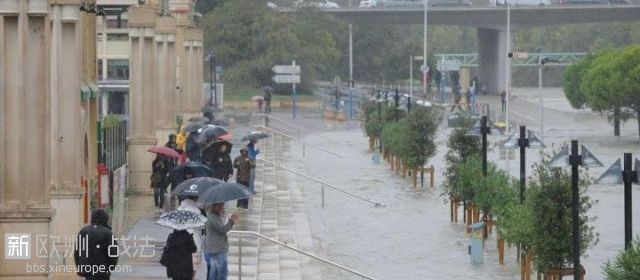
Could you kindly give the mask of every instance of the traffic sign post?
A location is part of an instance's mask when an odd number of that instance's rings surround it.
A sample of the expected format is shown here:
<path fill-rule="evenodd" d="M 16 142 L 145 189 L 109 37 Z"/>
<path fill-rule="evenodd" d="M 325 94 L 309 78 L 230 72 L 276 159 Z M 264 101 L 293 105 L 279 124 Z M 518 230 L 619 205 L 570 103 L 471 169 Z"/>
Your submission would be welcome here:
<path fill-rule="evenodd" d="M 287 84 L 292 84 L 292 110 L 293 120 L 296 116 L 296 84 L 300 83 L 300 66 L 293 61 L 291 65 L 276 65 L 272 67 L 272 71 L 276 74 L 271 80 L 276 83 Z"/>

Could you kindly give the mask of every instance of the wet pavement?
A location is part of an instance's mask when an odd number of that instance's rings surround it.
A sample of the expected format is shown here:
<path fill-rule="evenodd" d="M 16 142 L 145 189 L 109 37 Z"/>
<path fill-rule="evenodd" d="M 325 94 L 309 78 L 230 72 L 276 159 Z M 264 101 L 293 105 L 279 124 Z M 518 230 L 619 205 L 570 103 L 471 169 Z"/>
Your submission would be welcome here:
<path fill-rule="evenodd" d="M 294 122 L 308 128 L 303 139 L 291 145 L 291 161 L 287 166 L 385 204 L 386 208 L 376 208 L 365 202 L 325 188 L 325 209 L 321 205 L 321 185 L 291 174 L 291 182 L 303 190 L 316 250 L 336 261 L 381 279 L 520 279 L 514 249 L 507 250 L 506 266 L 498 266 L 494 232 L 485 247 L 485 264 L 478 266 L 471 265 L 467 251 L 469 239 L 461 224 L 452 224 L 449 220 L 449 205 L 440 194 L 441 173 L 444 168 L 443 156 L 446 151 L 447 128 L 443 126 L 439 129 L 438 153 L 429 163 L 436 167 L 436 188 L 413 189 L 408 179 L 402 179 L 392 173 L 386 163 L 375 164 L 368 150 L 368 141 L 356 122 L 345 125 L 318 121 L 318 117 L 311 114 Z M 570 108 L 559 89 L 545 89 L 545 139 L 548 152 L 573 138 L 580 140 L 606 165 L 602 168 L 592 168 L 589 175 L 597 177 L 624 152 L 635 152 L 634 156 L 640 157 L 640 143 L 634 121 L 622 126 L 622 137 L 612 137 L 612 127 L 604 118 L 595 113 Z M 600 235 L 600 243 L 588 251 L 588 255 L 582 262 L 587 272 L 586 279 L 603 279 L 601 266 L 607 259 L 615 256 L 624 245 L 623 204 L 623 186 L 593 185 L 588 192 L 598 202 L 590 213 L 598 218 L 593 224 Z M 517 90 L 511 103 L 512 119 L 536 130 L 538 122 L 538 106 L 537 91 L 530 89 Z M 508 168 L 512 176 L 518 175 L 518 155 L 508 162 L 501 160 L 496 145 L 506 136 L 491 136 L 489 140 L 493 148 L 489 153 L 489 159 L 495 161 L 499 167 Z M 310 153 L 308 147 L 305 159 L 300 155 L 301 141 L 337 152 L 344 156 L 340 158 L 318 150 Z M 328 268 L 322 277 L 326 279 L 342 279 L 346 276 Z M 528 150 L 527 166 L 540 159 L 539 152 Z M 634 217 L 634 233 L 640 233 L 640 217 Z M 481 102 L 499 102 L 498 98 L 484 97 Z M 640 197 L 640 187 L 634 185 L 633 194 Z M 633 213 L 639 213 L 640 207 L 636 202 Z"/>

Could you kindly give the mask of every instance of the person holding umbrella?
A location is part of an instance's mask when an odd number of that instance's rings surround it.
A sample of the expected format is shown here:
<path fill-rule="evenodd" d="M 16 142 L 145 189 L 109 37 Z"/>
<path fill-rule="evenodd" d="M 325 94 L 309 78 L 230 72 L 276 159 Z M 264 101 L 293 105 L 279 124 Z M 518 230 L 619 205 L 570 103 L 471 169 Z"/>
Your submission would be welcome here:
<path fill-rule="evenodd" d="M 168 185 L 168 181 L 167 174 L 171 168 L 171 164 L 169 160 L 163 154 L 158 154 L 152 163 L 151 187 L 154 192 L 154 206 L 156 207 L 158 216 L 161 213 L 164 206 L 165 194 Z"/>
<path fill-rule="evenodd" d="M 183 208 L 165 213 L 155 223 L 175 230 L 168 236 L 160 261 L 161 264 L 167 268 L 167 277 L 174 279 L 192 280 L 197 268 L 195 265 L 198 261 L 194 256 L 198 249 L 197 243 L 202 242 L 198 239 L 194 239 L 193 232 L 200 232 L 198 228 L 202 228 L 206 221 L 206 217 L 200 214 L 200 212 L 196 207 L 195 211 L 189 207 L 183 207 Z"/>
<path fill-rule="evenodd" d="M 211 166 L 215 173 L 215 178 L 222 180 L 227 182 L 229 178 L 233 175 L 234 170 L 230 156 L 230 151 L 227 150 L 227 145 L 221 144 L 218 148 L 217 152 L 213 156 L 212 163 L 211 161 Z"/>
<path fill-rule="evenodd" d="M 254 161 L 249 157 L 249 152 L 245 147 L 240 150 L 241 155 L 235 158 L 233 166 L 237 169 L 236 176 L 236 182 L 249 188 L 252 171 L 255 167 Z M 248 198 L 243 198 L 237 200 L 237 207 L 241 208 L 248 209 Z"/>
<path fill-rule="evenodd" d="M 228 242 L 227 233 L 232 230 L 239 217 L 236 213 L 232 214 L 225 223 L 225 211 L 224 202 L 218 202 L 212 204 L 207 214 L 207 221 L 205 226 L 206 232 L 204 248 L 205 246 L 205 259 L 207 263 L 209 273 L 208 276 L 208 280 L 218 280 L 227 279 L 228 273 L 227 264 Z"/>
<path fill-rule="evenodd" d="M 199 270 L 202 264 L 202 259 L 203 257 L 202 252 L 203 238 L 204 227 L 197 227 L 188 229 L 187 230 L 192 236 L 196 246 L 196 251 L 192 253 L 192 266 L 194 274 Z M 179 206 L 177 210 L 190 211 L 197 214 L 206 215 L 205 211 L 198 207 L 196 202 L 199 197 L 191 195 L 185 198 L 180 204 L 180 208 Z"/>

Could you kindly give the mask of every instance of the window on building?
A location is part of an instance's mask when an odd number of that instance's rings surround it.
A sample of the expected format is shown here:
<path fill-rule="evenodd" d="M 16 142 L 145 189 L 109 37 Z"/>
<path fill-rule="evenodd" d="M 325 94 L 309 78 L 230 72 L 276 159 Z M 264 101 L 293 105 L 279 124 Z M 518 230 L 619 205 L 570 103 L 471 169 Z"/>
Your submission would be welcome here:
<path fill-rule="evenodd" d="M 108 113 L 111 114 L 121 115 L 125 115 L 127 111 L 126 109 L 128 105 L 127 104 L 127 92 L 125 91 L 110 91 L 108 95 Z"/>
<path fill-rule="evenodd" d="M 129 61 L 126 59 L 108 59 L 107 62 L 107 80 L 129 80 Z"/>
<path fill-rule="evenodd" d="M 103 74 L 103 70 L 102 63 L 103 63 L 102 59 L 98 59 L 97 62 L 97 74 L 98 80 L 102 80 L 104 79 Z"/>

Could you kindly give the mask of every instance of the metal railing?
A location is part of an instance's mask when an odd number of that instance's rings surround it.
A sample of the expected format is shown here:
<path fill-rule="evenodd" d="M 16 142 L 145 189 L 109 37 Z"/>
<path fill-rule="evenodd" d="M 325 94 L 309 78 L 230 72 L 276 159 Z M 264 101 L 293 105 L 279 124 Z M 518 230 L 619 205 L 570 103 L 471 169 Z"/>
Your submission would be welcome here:
<path fill-rule="evenodd" d="M 385 207 L 387 206 L 379 202 L 374 201 L 366 197 L 348 191 L 338 186 L 336 186 L 320 179 L 316 178 L 300 172 L 283 166 L 271 161 L 260 158 L 257 160 L 261 160 L 266 163 L 271 164 L 278 168 L 285 170 L 310 180 L 321 184 L 322 205 L 323 209 L 325 205 L 325 194 L 324 188 L 327 187 L 364 201 L 368 202 L 372 204 L 377 207 Z"/>
<path fill-rule="evenodd" d="M 295 128 L 296 132 L 296 137 L 300 137 L 300 132 L 302 129 L 303 128 L 299 126 L 290 122 L 274 116 L 270 114 L 261 114 L 264 116 L 265 120 L 265 126 L 268 127 L 269 125 L 270 120 L 275 120 L 285 124 L 291 127 Z"/>
<path fill-rule="evenodd" d="M 302 152 L 303 158 L 306 158 L 306 146 L 309 145 L 310 148 L 316 149 L 335 156 L 339 158 L 343 157 L 339 154 L 324 148 L 314 145 L 308 144 L 307 145 L 306 141 L 301 141 L 302 147 Z M 288 138 L 291 139 L 299 140 L 299 138 L 294 136 L 292 136 L 282 132 L 269 127 L 263 126 L 257 125 L 259 126 L 253 126 L 257 129 L 263 129 L 268 131 Z"/>
<path fill-rule="evenodd" d="M 370 276 L 360 272 L 327 259 L 308 252 L 302 250 L 288 244 L 257 232 L 253 231 L 230 231 L 227 235 L 238 235 L 238 246 L 239 250 L 238 257 L 238 279 L 242 280 L 242 235 L 251 235 L 261 239 L 269 241 L 275 244 L 289 249 L 296 252 L 317 260 L 357 276 L 367 279 L 375 280 L 377 279 Z"/>

